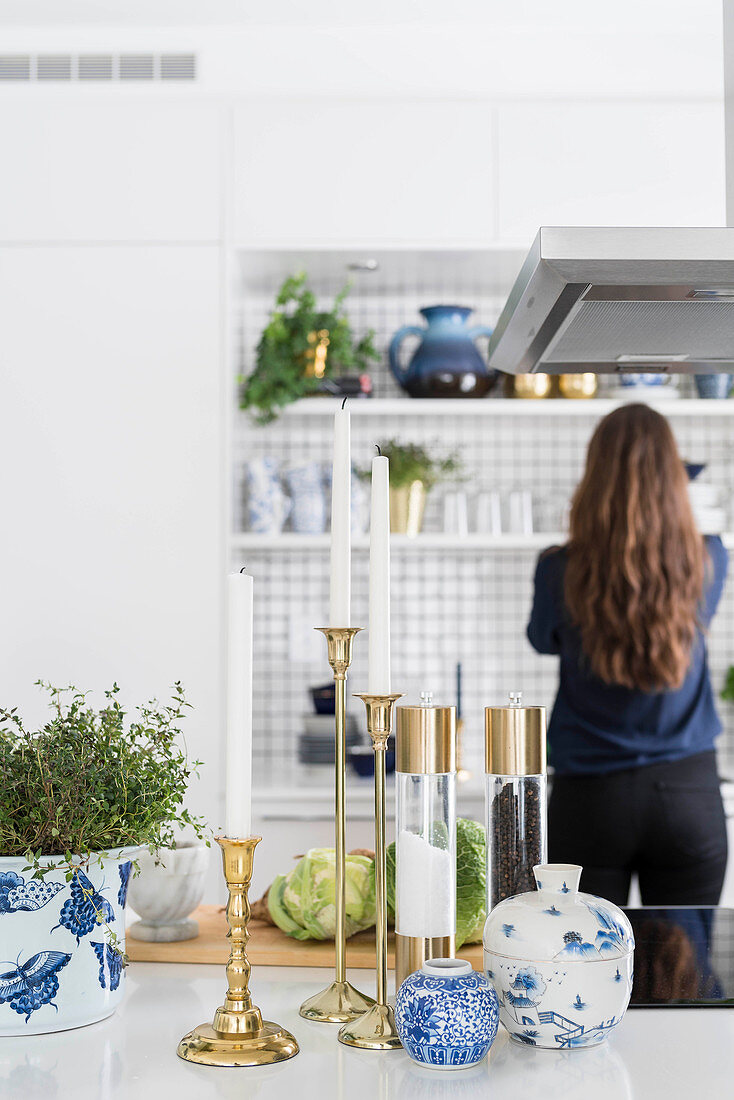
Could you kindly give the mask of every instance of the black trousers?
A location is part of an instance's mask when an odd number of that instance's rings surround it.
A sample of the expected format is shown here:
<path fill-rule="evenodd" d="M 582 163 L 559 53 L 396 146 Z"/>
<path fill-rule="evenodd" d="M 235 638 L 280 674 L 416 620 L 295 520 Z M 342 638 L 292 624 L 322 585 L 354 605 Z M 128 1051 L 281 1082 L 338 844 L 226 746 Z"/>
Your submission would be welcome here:
<path fill-rule="evenodd" d="M 726 823 L 714 753 L 710 751 L 670 763 L 661 763 L 600 776 L 562 776 L 554 778 L 549 807 L 549 861 L 582 864 L 581 889 L 624 906 L 627 901 L 632 873 L 638 874 L 642 905 L 718 905 L 728 861 Z"/>

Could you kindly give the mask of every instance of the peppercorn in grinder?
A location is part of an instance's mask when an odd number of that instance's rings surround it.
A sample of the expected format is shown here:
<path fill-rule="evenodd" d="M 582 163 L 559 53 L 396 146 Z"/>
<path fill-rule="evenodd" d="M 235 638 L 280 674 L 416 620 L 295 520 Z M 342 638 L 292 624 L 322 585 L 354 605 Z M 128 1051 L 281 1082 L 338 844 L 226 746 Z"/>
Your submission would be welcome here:
<path fill-rule="evenodd" d="M 522 706 L 522 693 L 511 693 L 509 706 L 485 708 L 486 836 L 487 866 L 487 912 L 505 898 L 535 889 L 533 866 L 547 861 L 546 708 L 539 706 Z"/>

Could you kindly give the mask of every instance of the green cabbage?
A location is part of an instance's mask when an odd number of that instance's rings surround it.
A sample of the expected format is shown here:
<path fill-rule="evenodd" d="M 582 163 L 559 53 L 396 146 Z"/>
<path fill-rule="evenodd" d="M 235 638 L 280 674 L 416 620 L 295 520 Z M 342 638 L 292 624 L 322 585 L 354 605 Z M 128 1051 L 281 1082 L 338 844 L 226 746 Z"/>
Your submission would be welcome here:
<path fill-rule="evenodd" d="M 456 823 L 457 859 L 456 948 L 460 948 L 463 944 L 481 942 L 486 915 L 486 845 L 484 828 L 474 820 L 459 818 Z M 394 920 L 395 894 L 395 842 L 388 846 L 386 857 L 387 869 L 387 899 L 389 914 Z"/>
<path fill-rule="evenodd" d="M 315 848 L 308 851 L 288 874 L 277 876 L 268 892 L 268 909 L 275 924 L 295 939 L 333 939 L 335 935 L 335 851 L 330 848 Z M 350 854 L 346 856 L 346 937 L 375 925 L 374 861 L 367 856 Z"/>

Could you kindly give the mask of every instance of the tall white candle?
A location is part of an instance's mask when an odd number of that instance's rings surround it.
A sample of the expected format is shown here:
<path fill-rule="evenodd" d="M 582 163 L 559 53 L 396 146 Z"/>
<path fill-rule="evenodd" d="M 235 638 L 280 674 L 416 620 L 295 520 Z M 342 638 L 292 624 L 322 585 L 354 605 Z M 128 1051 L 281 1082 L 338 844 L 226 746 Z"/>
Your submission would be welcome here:
<path fill-rule="evenodd" d="M 342 407 L 335 413 L 332 479 L 330 582 L 330 594 L 329 625 L 335 627 L 350 627 L 351 517 L 351 473 L 350 412 Z"/>
<path fill-rule="evenodd" d="M 386 456 L 374 457 L 372 464 L 369 572 L 369 641 L 368 692 L 372 694 L 390 694 L 390 565 L 389 536 L 390 530 L 389 507 L 389 462 Z"/>
<path fill-rule="evenodd" d="M 245 838 L 251 835 L 252 766 L 252 668 L 253 646 L 253 578 L 245 573 L 236 573 L 228 575 L 227 590 L 227 701 L 226 736 L 225 835 L 231 838 Z"/>

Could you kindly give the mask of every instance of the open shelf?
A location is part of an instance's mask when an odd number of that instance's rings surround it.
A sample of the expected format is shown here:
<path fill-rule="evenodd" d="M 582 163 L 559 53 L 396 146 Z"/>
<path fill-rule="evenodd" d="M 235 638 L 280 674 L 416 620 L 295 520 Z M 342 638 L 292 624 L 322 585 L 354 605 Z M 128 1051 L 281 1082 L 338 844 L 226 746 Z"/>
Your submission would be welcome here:
<path fill-rule="evenodd" d="M 581 399 L 508 399 L 491 397 L 483 399 L 420 399 L 400 398 L 378 399 L 349 399 L 349 409 L 353 416 L 383 416 L 389 414 L 416 416 L 521 416 L 525 417 L 546 416 L 602 416 L 631 401 L 607 398 Z M 637 400 L 648 404 L 667 416 L 734 416 L 734 400 L 674 399 L 646 400 L 642 394 Z M 332 416 L 342 402 L 341 398 L 306 398 L 286 407 L 283 413 L 287 416 Z"/>
<path fill-rule="evenodd" d="M 549 546 L 565 543 L 567 536 L 560 532 L 535 532 L 531 534 L 502 534 L 498 535 L 478 534 L 459 535 L 440 533 L 427 533 L 414 537 L 395 534 L 391 535 L 391 549 L 402 552 L 413 552 L 445 550 L 471 552 L 479 550 L 540 550 Z M 330 534 L 310 535 L 287 532 L 271 536 L 246 532 L 230 535 L 230 546 L 232 550 L 256 550 L 285 552 L 297 550 L 328 551 L 330 544 Z M 353 538 L 352 544 L 353 550 L 368 551 L 369 543 L 367 535 Z M 734 548 L 734 532 L 726 532 L 720 536 L 727 547 Z"/>

